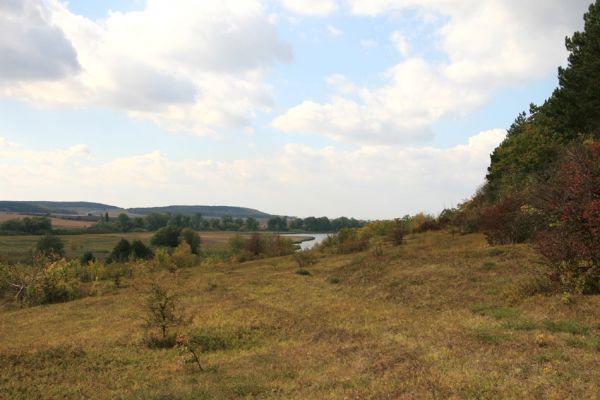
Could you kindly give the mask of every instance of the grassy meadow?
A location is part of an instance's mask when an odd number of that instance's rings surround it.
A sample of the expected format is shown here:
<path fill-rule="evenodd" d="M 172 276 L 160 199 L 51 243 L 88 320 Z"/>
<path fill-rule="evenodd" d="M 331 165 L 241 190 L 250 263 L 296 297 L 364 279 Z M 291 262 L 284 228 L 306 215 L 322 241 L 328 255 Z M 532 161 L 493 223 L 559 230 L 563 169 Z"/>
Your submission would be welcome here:
<path fill-rule="evenodd" d="M 368 251 L 346 255 L 318 254 L 318 261 L 301 274 L 292 256 L 237 263 L 214 263 L 172 272 L 135 270 L 132 279 L 124 279 L 120 288 L 108 288 L 96 296 L 65 303 L 20 309 L 7 305 L 0 312 L 0 399 L 72 399 L 91 398 L 114 399 L 377 399 L 466 398 L 473 399 L 528 398 L 551 399 L 600 399 L 600 296 L 583 296 L 572 299 L 559 295 L 534 295 L 537 256 L 525 245 L 489 247 L 481 234 L 458 236 L 437 232 L 409 236 L 402 247 L 372 246 Z M 191 323 L 177 330 L 203 339 L 204 352 L 199 356 L 205 371 L 185 362 L 177 349 L 150 349 L 142 343 L 144 334 L 141 305 L 148 282 L 155 279 L 175 286 Z"/>

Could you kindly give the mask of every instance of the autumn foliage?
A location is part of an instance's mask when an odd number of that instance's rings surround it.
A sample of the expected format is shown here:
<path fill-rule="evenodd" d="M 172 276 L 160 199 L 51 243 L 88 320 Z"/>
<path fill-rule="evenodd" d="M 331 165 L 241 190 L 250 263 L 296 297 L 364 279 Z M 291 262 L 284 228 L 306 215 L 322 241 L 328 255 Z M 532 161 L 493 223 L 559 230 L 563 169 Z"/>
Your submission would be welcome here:
<path fill-rule="evenodd" d="M 541 206 L 545 214 L 548 226 L 537 238 L 536 247 L 553 268 L 553 277 L 564 286 L 565 290 L 583 293 L 600 293 L 600 141 L 589 145 L 578 145 L 568 150 L 555 176 L 540 191 Z"/>

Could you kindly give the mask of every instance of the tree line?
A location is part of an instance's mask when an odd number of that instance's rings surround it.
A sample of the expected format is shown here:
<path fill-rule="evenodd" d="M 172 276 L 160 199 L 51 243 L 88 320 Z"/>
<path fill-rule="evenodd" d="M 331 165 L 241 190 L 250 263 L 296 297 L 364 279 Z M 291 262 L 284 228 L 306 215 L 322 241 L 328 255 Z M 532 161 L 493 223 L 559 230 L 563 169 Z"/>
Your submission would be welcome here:
<path fill-rule="evenodd" d="M 265 225 L 259 223 L 257 219 L 251 217 L 247 218 L 234 218 L 230 216 L 224 216 L 220 218 L 205 218 L 199 213 L 193 215 L 152 213 L 142 217 L 131 217 L 126 214 L 122 213 L 111 221 L 107 215 L 96 226 L 103 227 L 111 226 L 122 232 L 146 230 L 147 231 L 156 231 L 167 226 L 174 226 L 180 228 L 189 228 L 199 231 L 244 231 L 248 232 L 261 230 L 276 231 L 336 232 L 344 228 L 356 228 L 365 224 L 353 218 L 342 217 L 334 219 L 324 217 L 290 218 L 283 216 L 275 216 L 270 218 Z"/>

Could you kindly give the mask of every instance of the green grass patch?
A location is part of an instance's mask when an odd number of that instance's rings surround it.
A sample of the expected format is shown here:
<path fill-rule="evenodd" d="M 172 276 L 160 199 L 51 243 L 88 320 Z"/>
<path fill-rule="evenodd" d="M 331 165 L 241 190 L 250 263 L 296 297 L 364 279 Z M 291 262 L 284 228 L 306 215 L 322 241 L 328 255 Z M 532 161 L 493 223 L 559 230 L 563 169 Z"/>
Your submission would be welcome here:
<path fill-rule="evenodd" d="M 310 276 L 312 275 L 311 272 L 306 269 L 302 268 L 298 269 L 294 272 L 298 275 L 306 276 Z"/>
<path fill-rule="evenodd" d="M 259 344 L 266 335 L 265 329 L 258 327 L 238 327 L 240 328 L 228 329 L 223 328 L 213 329 L 204 329 L 195 331 L 190 337 L 190 341 L 196 345 L 203 353 L 208 353 L 222 351 L 245 349 L 249 349 Z"/>
<path fill-rule="evenodd" d="M 488 250 L 488 254 L 493 257 L 501 255 L 504 253 L 504 250 L 499 248 L 492 248 Z"/>
<path fill-rule="evenodd" d="M 570 359 L 566 355 L 559 351 L 543 351 L 533 357 L 534 360 L 538 362 L 545 363 L 551 362 L 554 361 L 567 361 Z"/>
<path fill-rule="evenodd" d="M 552 332 L 561 332 L 575 334 L 587 334 L 589 331 L 589 327 L 582 325 L 575 321 L 554 321 L 548 320 L 544 322 L 544 327 L 547 331 Z"/>
<path fill-rule="evenodd" d="M 497 330 L 493 328 L 487 327 L 476 328 L 474 334 L 477 341 L 487 344 L 497 344 L 505 340 L 506 336 L 501 333 Z"/>
<path fill-rule="evenodd" d="M 482 264 L 482 269 L 486 271 L 488 271 L 492 270 L 496 268 L 496 264 L 493 262 L 491 262 L 487 261 Z"/>
<path fill-rule="evenodd" d="M 502 322 L 502 327 L 508 329 L 519 331 L 527 331 L 532 330 L 537 328 L 538 326 L 534 321 L 527 319 L 523 319 L 517 318 L 515 319 L 510 319 Z"/>
<path fill-rule="evenodd" d="M 492 303 L 479 303 L 481 304 L 476 304 L 471 307 L 471 311 L 478 315 L 482 315 L 490 317 L 497 319 L 513 319 L 519 317 L 521 313 L 519 309 L 511 307 L 500 306 Z"/>
<path fill-rule="evenodd" d="M 337 276 L 333 276 L 328 278 L 328 283 L 333 284 L 339 284 L 341 282 L 340 278 L 336 277 Z"/>
<path fill-rule="evenodd" d="M 564 340 L 565 344 L 566 344 L 570 347 L 583 349 L 587 346 L 587 342 L 581 338 L 576 336 L 569 336 Z"/>

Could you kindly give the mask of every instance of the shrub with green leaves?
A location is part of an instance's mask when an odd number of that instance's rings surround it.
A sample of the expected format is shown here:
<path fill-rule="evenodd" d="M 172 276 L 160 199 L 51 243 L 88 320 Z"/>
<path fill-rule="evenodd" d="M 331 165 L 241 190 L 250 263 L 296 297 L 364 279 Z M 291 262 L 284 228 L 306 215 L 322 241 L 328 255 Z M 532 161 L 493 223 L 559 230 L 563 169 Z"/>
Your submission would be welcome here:
<path fill-rule="evenodd" d="M 169 247 L 174 248 L 178 246 L 180 241 L 179 239 L 182 229 L 174 225 L 168 225 L 160 229 L 159 229 L 151 239 L 151 245 L 158 247 Z"/>
<path fill-rule="evenodd" d="M 59 258 L 64 257 L 65 253 L 64 247 L 64 243 L 59 237 L 52 235 L 46 235 L 39 239 L 36 245 L 36 249 L 37 253 L 43 255 L 44 257 Z"/>

